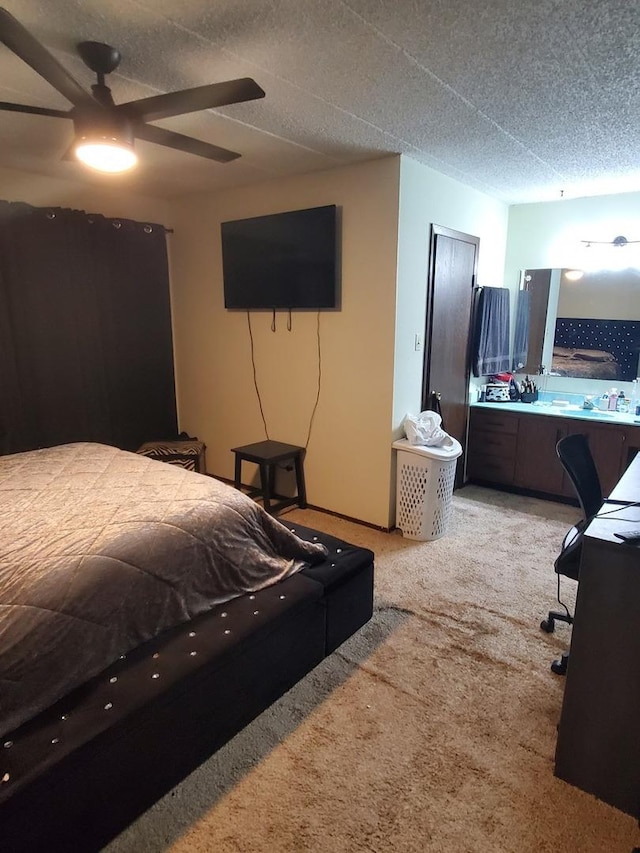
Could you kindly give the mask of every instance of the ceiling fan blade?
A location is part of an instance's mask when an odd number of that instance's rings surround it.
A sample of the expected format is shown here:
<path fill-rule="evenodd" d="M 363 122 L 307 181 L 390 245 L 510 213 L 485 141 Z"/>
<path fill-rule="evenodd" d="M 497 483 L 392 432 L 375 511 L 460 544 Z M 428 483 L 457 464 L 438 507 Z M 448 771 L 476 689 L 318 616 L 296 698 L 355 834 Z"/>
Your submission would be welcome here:
<path fill-rule="evenodd" d="M 155 126 L 137 123 L 134 127 L 134 133 L 137 138 L 163 146 L 179 150 L 223 163 L 236 159 L 242 155 L 223 148 Z"/>
<path fill-rule="evenodd" d="M 118 105 L 118 110 L 124 112 L 131 120 L 154 121 L 170 117 L 265 97 L 265 92 L 252 78 L 241 78 L 233 80 L 216 83 L 185 90 L 163 94 L 125 103 Z"/>
<path fill-rule="evenodd" d="M 43 45 L 23 27 L 24 26 L 4 8 L 0 8 L 0 40 L 21 59 L 30 66 L 68 100 L 74 105 L 79 106 L 94 100 L 82 87 Z"/>
<path fill-rule="evenodd" d="M 11 111 L 25 113 L 48 116 L 66 118 L 72 118 L 71 111 L 64 111 L 47 108 L 4 102 L 0 102 L 0 110 Z"/>

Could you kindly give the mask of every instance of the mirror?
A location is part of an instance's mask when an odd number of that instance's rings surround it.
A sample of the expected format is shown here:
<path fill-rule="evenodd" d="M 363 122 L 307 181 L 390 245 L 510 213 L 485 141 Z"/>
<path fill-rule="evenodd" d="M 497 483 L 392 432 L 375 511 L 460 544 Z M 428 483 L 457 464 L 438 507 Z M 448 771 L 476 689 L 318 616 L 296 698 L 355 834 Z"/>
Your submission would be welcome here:
<path fill-rule="evenodd" d="M 639 375 L 640 341 L 640 269 L 629 268 L 624 270 L 577 271 L 566 269 L 524 270 L 520 289 L 528 293 L 529 319 L 527 359 L 520 372 L 537 373 L 542 365 L 553 375 L 577 379 L 600 379 L 614 382 L 631 381 Z"/>

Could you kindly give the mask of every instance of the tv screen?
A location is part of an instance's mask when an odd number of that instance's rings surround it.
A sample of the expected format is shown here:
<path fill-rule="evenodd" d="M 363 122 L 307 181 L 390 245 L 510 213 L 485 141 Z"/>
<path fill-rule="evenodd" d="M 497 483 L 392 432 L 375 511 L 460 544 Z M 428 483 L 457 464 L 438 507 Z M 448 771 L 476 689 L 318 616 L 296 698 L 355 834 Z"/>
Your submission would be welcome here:
<path fill-rule="evenodd" d="M 229 309 L 257 310 L 262 309 L 324 309 L 337 307 L 336 259 L 336 205 L 313 208 L 221 223 L 225 307 Z"/>

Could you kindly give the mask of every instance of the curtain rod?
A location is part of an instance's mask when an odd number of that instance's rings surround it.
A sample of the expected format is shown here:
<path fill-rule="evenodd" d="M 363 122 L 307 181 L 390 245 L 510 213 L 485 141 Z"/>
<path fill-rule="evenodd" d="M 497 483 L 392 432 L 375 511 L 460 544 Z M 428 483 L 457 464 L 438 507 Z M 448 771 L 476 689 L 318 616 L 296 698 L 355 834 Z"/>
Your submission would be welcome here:
<path fill-rule="evenodd" d="M 120 226 L 120 219 L 126 219 L 136 224 L 141 225 L 146 228 L 151 228 L 152 222 L 137 220 L 129 220 L 128 217 L 112 217 L 99 213 L 93 213 L 78 209 L 69 208 L 67 209 L 46 207 L 41 209 L 27 203 L 20 202 L 15 204 L 24 204 L 32 210 L 36 211 L 40 210 L 47 211 L 45 215 L 49 219 L 55 219 L 57 214 L 57 210 L 68 210 L 74 213 L 79 213 L 87 217 L 91 223 L 91 216 L 100 216 L 107 220 L 111 221 L 118 229 Z M 152 224 L 160 226 L 165 234 L 170 234 L 174 233 L 174 229 L 157 223 Z M 13 202 L 4 202 L 7 204 L 14 204 Z"/>

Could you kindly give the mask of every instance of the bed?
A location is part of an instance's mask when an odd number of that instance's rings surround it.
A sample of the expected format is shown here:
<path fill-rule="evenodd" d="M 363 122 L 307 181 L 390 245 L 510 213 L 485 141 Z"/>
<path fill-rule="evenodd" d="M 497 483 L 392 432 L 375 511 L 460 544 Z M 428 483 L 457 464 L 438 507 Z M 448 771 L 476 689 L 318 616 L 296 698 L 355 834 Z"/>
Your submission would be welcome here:
<path fill-rule="evenodd" d="M 105 445 L 78 443 L 0 457 L 0 500 L 3 522 L 0 538 L 0 843 L 3 850 L 77 849 L 80 830 L 83 850 L 97 850 L 365 623 L 372 613 L 373 554 L 312 530 L 280 523 L 245 495 L 217 480 Z"/>
<path fill-rule="evenodd" d="M 586 378 L 608 380 L 617 380 L 621 378 L 620 366 L 612 353 L 602 350 L 587 348 L 578 348 L 554 346 L 551 372 L 555 375 L 577 378 Z"/>

